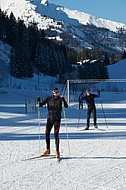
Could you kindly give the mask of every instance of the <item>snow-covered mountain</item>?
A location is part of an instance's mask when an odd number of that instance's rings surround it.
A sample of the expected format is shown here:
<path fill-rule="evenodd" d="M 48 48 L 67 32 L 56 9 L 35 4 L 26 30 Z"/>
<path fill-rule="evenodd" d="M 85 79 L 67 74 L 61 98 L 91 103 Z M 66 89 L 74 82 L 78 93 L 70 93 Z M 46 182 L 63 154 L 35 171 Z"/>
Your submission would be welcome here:
<path fill-rule="evenodd" d="M 107 28 L 112 31 L 116 31 L 117 29 L 115 28 L 120 27 L 126 27 L 126 25 L 125 24 L 99 18 L 89 14 L 75 10 L 71 10 L 61 6 L 49 3 L 48 0 L 5 0 L 1 2 L 0 1 L 0 5 L 2 9 L 7 11 L 8 14 L 12 11 L 16 17 L 17 18 L 19 17 L 25 19 L 26 22 L 27 18 L 30 22 L 30 20 L 34 20 L 39 23 L 40 27 L 44 28 L 41 22 L 41 17 L 45 15 L 49 17 L 50 18 L 54 19 L 57 21 L 62 21 L 66 23 L 74 25 L 78 25 L 83 24 L 83 25 L 90 24 L 94 25 L 97 27 L 102 27 Z"/>
<path fill-rule="evenodd" d="M 125 47 L 125 44 L 120 45 L 120 41 L 117 35 L 117 28 L 126 28 L 125 24 L 99 18 L 97 18 L 92 15 L 82 12 L 75 10 L 71 10 L 65 7 L 49 3 L 49 0 L 5 0 L 0 2 L 0 6 L 2 10 L 6 10 L 7 14 L 13 13 L 16 18 L 20 18 L 24 20 L 26 24 L 34 21 L 38 23 L 38 27 L 45 30 L 48 37 L 55 38 L 62 41 L 71 47 L 78 48 L 83 47 L 90 48 L 99 46 L 100 48 L 104 46 L 104 49 L 108 48 L 112 51 L 117 51 L 122 49 L 122 46 Z"/>

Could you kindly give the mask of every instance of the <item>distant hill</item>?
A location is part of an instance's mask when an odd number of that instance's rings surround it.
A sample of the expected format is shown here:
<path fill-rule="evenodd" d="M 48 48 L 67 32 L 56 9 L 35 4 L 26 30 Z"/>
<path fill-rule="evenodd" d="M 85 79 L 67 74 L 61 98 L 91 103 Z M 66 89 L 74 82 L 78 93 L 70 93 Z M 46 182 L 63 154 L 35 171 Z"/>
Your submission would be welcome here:
<path fill-rule="evenodd" d="M 9 69 L 10 53 L 11 47 L 9 45 L 5 44 L 4 43 L 0 41 L 0 65 L 1 73 L 2 73 L 6 74 L 5 77 L 7 81 L 9 77 Z M 112 79 L 126 79 L 126 59 L 120 61 L 115 64 L 108 66 L 107 67 L 109 75 L 109 78 Z M 54 76 L 54 79 L 53 84 L 55 80 L 56 82 L 56 78 Z M 51 77 L 47 77 L 50 80 Z M 0 79 L 2 79 L 1 76 L 0 74 Z M 33 79 L 28 79 L 29 81 Z M 45 79 L 46 77 L 46 76 L 44 77 Z M 3 74 L 2 75 L 3 78 Z M 35 83 L 34 81 L 33 83 Z M 50 82 L 51 84 L 51 81 Z"/>

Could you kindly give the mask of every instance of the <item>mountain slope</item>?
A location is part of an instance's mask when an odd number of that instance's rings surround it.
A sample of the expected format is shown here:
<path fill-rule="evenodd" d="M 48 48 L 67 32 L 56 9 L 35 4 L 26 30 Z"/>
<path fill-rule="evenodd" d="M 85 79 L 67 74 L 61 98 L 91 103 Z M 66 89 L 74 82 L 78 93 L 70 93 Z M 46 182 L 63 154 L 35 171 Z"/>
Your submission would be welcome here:
<path fill-rule="evenodd" d="M 111 79 L 125 79 L 126 77 L 126 59 L 124 59 L 120 61 L 115 64 L 107 66 L 109 77 Z M 10 55 L 11 47 L 9 45 L 5 44 L 4 43 L 0 41 L 0 53 L 1 57 L 0 62 L 0 67 L 4 72 L 4 73 L 8 71 L 8 68 L 10 60 Z M 33 79 L 28 79 L 31 80 Z"/>
<path fill-rule="evenodd" d="M 107 67 L 110 79 L 126 79 L 126 59 L 125 59 L 123 60 L 122 60 L 118 62 L 115 64 L 111 65 Z"/>
<path fill-rule="evenodd" d="M 125 24 L 112 21 L 99 18 L 97 18 L 89 14 L 75 10 L 71 10 L 64 7 L 53 4 L 48 3 L 48 1 L 46 0 L 15 0 L 5 0 L 1 2 L 0 1 L 0 5 L 3 10 L 7 10 L 8 14 L 9 13 L 12 11 L 16 17 L 24 18 L 28 16 L 30 17 L 29 20 L 33 19 L 37 21 L 40 22 L 40 19 L 41 15 L 45 15 L 56 20 L 57 21 L 63 21 L 69 24 L 77 25 L 82 24 L 87 25 L 85 24 L 90 24 L 94 25 L 98 27 L 102 27 L 107 28 L 112 31 L 116 31 L 116 27 L 126 27 L 126 25 Z"/>
<path fill-rule="evenodd" d="M 12 11 L 16 18 L 22 18 L 26 24 L 28 24 L 34 21 L 34 22 L 38 23 L 38 28 L 45 30 L 47 37 L 55 39 L 55 38 L 70 47 L 75 48 L 79 50 L 83 48 L 90 48 L 90 49 L 99 47 L 103 52 L 108 52 L 115 53 L 122 51 L 122 47 L 125 48 L 125 39 L 121 40 L 117 32 L 117 28 L 126 28 L 125 24 L 115 22 L 108 20 L 97 18 L 89 14 L 75 10 L 71 10 L 64 7 L 53 4 L 51 4 L 46 0 L 5 0 L 0 3 L 1 9 L 6 11 L 9 16 Z"/>
<path fill-rule="evenodd" d="M 0 68 L 3 69 L 4 67 L 8 67 L 9 65 L 10 59 L 10 55 L 11 47 L 7 44 L 4 43 L 0 41 Z"/>

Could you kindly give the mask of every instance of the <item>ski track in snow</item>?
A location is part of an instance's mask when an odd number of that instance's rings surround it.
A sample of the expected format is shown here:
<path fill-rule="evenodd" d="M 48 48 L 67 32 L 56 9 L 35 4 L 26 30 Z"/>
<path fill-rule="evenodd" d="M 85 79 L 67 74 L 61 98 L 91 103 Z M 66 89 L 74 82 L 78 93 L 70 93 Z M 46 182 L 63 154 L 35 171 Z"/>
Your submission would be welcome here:
<path fill-rule="evenodd" d="M 126 185 L 125 181 L 126 177 L 125 171 L 126 157 L 121 157 L 119 151 L 118 147 L 113 148 L 111 145 L 113 144 L 111 140 L 106 142 L 98 141 L 93 140 L 84 142 L 73 142 L 73 139 L 70 144 L 72 151 L 76 146 L 78 150 L 73 153 L 73 151 L 69 157 L 66 151 L 64 151 L 64 147 L 67 147 L 67 143 L 61 142 L 61 146 L 62 154 L 60 163 L 57 163 L 55 159 L 45 158 L 29 161 L 21 161 L 22 157 L 30 157 L 34 152 L 35 147 L 37 147 L 37 143 L 32 142 L 30 143 L 25 142 L 23 143 L 19 142 L 17 143 L 13 142 L 10 146 L 12 147 L 8 152 L 8 153 L 2 160 L 2 164 L 0 168 L 1 169 L 3 178 L 1 178 L 2 185 L 2 189 L 49 189 L 53 190 L 65 187 L 67 189 L 125 189 Z M 125 151 L 125 147 L 121 146 L 126 142 L 122 143 L 121 141 L 116 143 Z M 83 151 L 82 150 L 82 146 L 77 145 L 76 143 L 82 144 L 82 143 L 88 147 L 83 147 Z M 104 147 L 110 146 L 111 151 L 109 147 L 104 153 Z M 6 147 L 5 151 L 6 153 L 8 149 L 7 145 L 3 145 Z M 23 147 L 25 147 L 26 155 L 23 151 Z M 76 156 L 75 152 L 78 152 L 78 155 Z M 89 147 L 92 151 L 88 151 Z M 101 146 L 103 149 L 100 151 Z M 8 144 L 7 142 L 2 144 Z M 87 152 L 85 154 L 82 152 Z M 54 142 L 51 143 L 54 144 Z"/>
<path fill-rule="evenodd" d="M 125 149 L 126 141 L 126 127 L 125 125 L 126 121 L 125 117 L 118 118 L 116 113 L 115 119 L 119 119 L 123 122 L 115 126 L 114 119 L 115 118 L 109 118 L 109 112 L 105 109 L 108 123 L 108 129 L 106 126 L 100 107 L 98 111 L 99 128 L 104 129 L 103 131 L 92 130 L 86 131 L 77 131 L 79 110 L 76 110 L 77 104 L 74 104 L 66 111 L 67 119 L 62 119 L 60 134 L 60 144 L 61 160 L 58 164 L 55 158 L 40 158 L 40 159 L 21 161 L 23 160 L 39 154 L 39 139 L 38 135 L 39 131 L 39 121 L 41 126 L 41 138 L 40 142 L 41 152 L 43 152 L 45 148 L 45 143 L 44 134 L 46 119 L 46 109 L 42 109 L 41 119 L 37 120 L 37 113 L 28 113 L 30 114 L 19 113 L 20 117 L 17 118 L 18 124 L 16 120 L 16 115 L 12 120 L 8 118 L 8 121 L 1 118 L 0 137 L 0 172 L 1 170 L 0 190 L 57 190 L 61 189 L 70 190 L 126 190 L 126 147 Z M 86 121 L 84 117 L 85 113 L 84 109 L 80 117 L 79 129 L 84 128 Z M 51 154 L 55 154 L 55 146 L 53 132 L 52 128 L 51 141 Z M 7 95 L 1 98 L 2 103 Z M 66 131 L 67 129 L 69 139 L 67 139 Z M 5 110 L 5 117 L 9 112 Z M 65 121 L 67 122 L 67 126 L 65 125 Z M 125 113 L 124 109 L 121 111 Z M 114 109 L 113 112 L 118 110 Z M 69 147 L 67 146 L 69 141 Z"/>

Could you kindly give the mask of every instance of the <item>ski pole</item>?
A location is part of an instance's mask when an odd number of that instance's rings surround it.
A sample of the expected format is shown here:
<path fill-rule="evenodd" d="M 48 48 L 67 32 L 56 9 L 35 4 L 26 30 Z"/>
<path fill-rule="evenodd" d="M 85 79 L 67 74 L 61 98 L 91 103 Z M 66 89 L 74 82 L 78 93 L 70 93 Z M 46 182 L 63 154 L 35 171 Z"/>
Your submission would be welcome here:
<path fill-rule="evenodd" d="M 79 128 L 80 119 L 81 113 L 82 108 L 81 110 L 80 108 L 79 112 L 78 123 L 77 129 L 78 128 Z"/>
<path fill-rule="evenodd" d="M 76 128 L 79 128 L 80 120 L 82 108 L 81 110 L 80 108 L 79 112 L 78 123 L 78 127 Z M 83 108 L 87 109 L 86 108 L 85 102 L 83 102 L 83 103 Z"/>
<path fill-rule="evenodd" d="M 66 83 L 62 92 L 62 96 L 63 96 L 66 90 L 67 86 L 67 85 Z"/>
<path fill-rule="evenodd" d="M 38 97 L 38 119 L 39 131 L 39 155 L 40 153 L 40 137 L 41 139 L 40 134 L 40 97 Z"/>
<path fill-rule="evenodd" d="M 68 145 L 69 155 L 71 155 L 70 150 L 69 138 L 68 133 L 67 125 L 66 120 L 66 114 L 64 106 L 64 102 L 62 102 L 63 111 L 65 120 L 65 124 L 66 128 L 67 139 Z"/>

